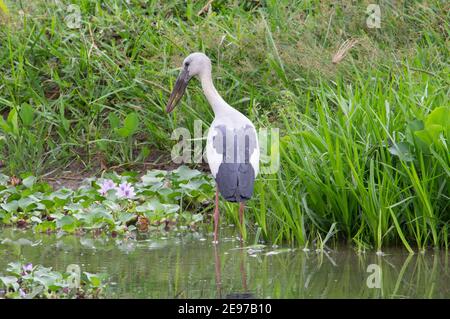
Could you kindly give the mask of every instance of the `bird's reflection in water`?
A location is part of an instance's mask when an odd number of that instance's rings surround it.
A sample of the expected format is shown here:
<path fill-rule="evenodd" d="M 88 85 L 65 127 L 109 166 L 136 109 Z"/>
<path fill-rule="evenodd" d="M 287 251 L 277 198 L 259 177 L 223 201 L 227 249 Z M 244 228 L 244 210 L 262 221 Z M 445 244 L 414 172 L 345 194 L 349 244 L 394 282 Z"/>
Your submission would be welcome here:
<path fill-rule="evenodd" d="M 222 294 L 221 292 L 222 288 L 221 273 L 221 265 L 220 256 L 218 250 L 218 245 L 216 244 L 212 246 L 214 246 L 215 260 L 215 275 L 217 294 L 217 298 L 221 299 L 222 298 Z"/>
<path fill-rule="evenodd" d="M 236 292 L 225 295 L 225 299 L 252 299 L 256 297 L 252 293 L 248 291 L 247 282 L 247 277 L 245 267 L 245 256 L 246 258 L 245 252 L 243 248 L 243 244 L 241 241 L 240 246 L 241 246 L 240 253 L 240 268 L 242 284 L 242 292 Z M 222 299 L 222 288 L 221 265 L 220 252 L 218 246 L 219 245 L 214 245 L 215 261 L 215 275 L 217 294 L 217 298 Z"/>

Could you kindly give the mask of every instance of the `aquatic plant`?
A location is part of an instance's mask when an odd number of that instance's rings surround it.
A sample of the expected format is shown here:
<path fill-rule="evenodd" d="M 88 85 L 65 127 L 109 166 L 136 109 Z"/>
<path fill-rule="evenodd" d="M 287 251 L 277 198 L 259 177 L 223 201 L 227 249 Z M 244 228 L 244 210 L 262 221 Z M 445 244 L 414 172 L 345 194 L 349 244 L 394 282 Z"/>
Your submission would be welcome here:
<path fill-rule="evenodd" d="M 124 182 L 117 187 L 117 194 L 118 198 L 122 198 L 131 199 L 136 195 L 134 191 L 134 188 L 130 183 Z"/>
<path fill-rule="evenodd" d="M 98 190 L 100 194 L 100 195 L 105 196 L 109 190 L 116 190 L 117 185 L 113 181 L 109 179 L 106 179 L 100 183 L 100 189 Z"/>
<path fill-rule="evenodd" d="M 105 275 L 94 274 L 86 272 L 81 273 L 73 272 L 59 272 L 40 265 L 34 265 L 30 263 L 24 265 L 18 262 L 8 263 L 7 274 L 4 276 L 0 276 L 0 287 L 5 289 L 0 291 L 0 297 L 8 298 L 37 299 L 47 298 L 51 299 L 58 298 L 75 298 L 79 299 L 90 298 L 98 298 L 102 297 L 103 291 L 106 286 L 105 281 Z"/>
<path fill-rule="evenodd" d="M 87 180 L 79 189 L 73 190 L 65 188 L 54 190 L 46 183 L 37 182 L 36 178 L 32 176 L 27 176 L 17 185 L 12 185 L 9 177 L 0 174 L 0 225 L 10 225 L 18 227 L 31 227 L 38 232 L 49 232 L 60 231 L 68 233 L 78 233 L 90 230 L 105 231 L 114 235 L 127 233 L 134 230 L 145 221 L 148 225 L 144 227 L 138 227 L 140 231 L 147 231 L 151 229 L 192 229 L 203 220 L 202 212 L 209 206 L 209 200 L 213 195 L 212 181 L 210 177 L 197 171 L 182 166 L 172 171 L 163 171 L 159 170 L 149 171 L 139 179 L 129 175 L 120 175 L 113 173 L 106 174 L 103 178 Z"/>

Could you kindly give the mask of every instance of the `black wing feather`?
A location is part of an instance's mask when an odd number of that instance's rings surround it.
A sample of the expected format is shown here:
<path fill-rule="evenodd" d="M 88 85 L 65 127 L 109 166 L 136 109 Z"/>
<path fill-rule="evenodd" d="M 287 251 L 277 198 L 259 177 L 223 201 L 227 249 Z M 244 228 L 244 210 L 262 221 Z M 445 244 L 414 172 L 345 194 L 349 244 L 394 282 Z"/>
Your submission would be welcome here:
<path fill-rule="evenodd" d="M 214 140 L 214 147 L 218 153 L 223 155 L 223 160 L 219 167 L 217 174 L 215 178 L 218 186 L 219 191 L 226 200 L 232 202 L 242 202 L 251 198 L 253 193 L 255 176 L 255 172 L 249 160 L 256 146 L 256 136 L 252 127 L 250 126 L 243 127 L 242 129 L 232 131 L 223 126 L 219 126 L 215 128 L 219 131 Z"/>

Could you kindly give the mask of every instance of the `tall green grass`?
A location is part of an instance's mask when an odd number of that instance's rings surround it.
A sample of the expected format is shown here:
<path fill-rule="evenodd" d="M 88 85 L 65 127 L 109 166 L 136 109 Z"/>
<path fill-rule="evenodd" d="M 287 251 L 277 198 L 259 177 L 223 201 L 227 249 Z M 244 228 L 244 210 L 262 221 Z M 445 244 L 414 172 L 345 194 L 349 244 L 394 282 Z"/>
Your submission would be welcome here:
<path fill-rule="evenodd" d="M 193 51 L 204 51 L 213 59 L 216 86 L 227 101 L 250 117 L 260 127 L 281 127 L 281 170 L 273 175 L 260 176 L 255 191 L 255 200 L 248 202 L 247 224 L 270 241 L 321 247 L 331 238 L 348 240 L 362 249 L 369 247 L 379 250 L 386 244 L 402 244 L 412 252 L 429 246 L 448 247 L 449 219 L 449 188 L 448 115 L 448 13 L 442 1 L 381 3 L 381 29 L 368 29 L 366 23 L 366 7 L 373 1 L 271 1 L 213 1 L 212 13 L 196 16 L 205 3 L 201 1 L 101 1 L 60 1 L 63 5 L 42 1 L 24 2 L 4 1 L 9 9 L 8 15 L 0 14 L 0 123 L 0 152 L 8 175 L 29 171 L 37 175 L 64 169 L 76 161 L 89 171 L 102 160 L 109 166 L 127 166 L 148 161 L 158 152 L 169 152 L 174 142 L 167 142 L 172 130 L 182 125 L 193 132 L 194 120 L 202 119 L 206 128 L 213 115 L 197 84 L 193 84 L 178 110 L 171 117 L 164 113 L 164 106 L 183 57 Z M 64 19 L 68 16 L 67 4 L 78 4 L 82 14 L 81 29 L 70 29 Z M 330 60 L 341 44 L 351 37 L 359 42 L 339 64 L 332 64 Z M 237 221 L 237 209 L 231 205 L 223 205 L 229 220 Z"/>
<path fill-rule="evenodd" d="M 412 252 L 411 244 L 421 250 L 430 245 L 437 247 L 447 245 L 450 215 L 449 198 L 449 173 L 450 161 L 448 145 L 450 116 L 448 105 L 433 109 L 403 101 L 398 101 L 397 96 L 405 94 L 397 85 L 405 80 L 404 74 L 398 74 L 390 80 L 375 77 L 361 88 L 353 89 L 348 85 L 339 83 L 332 87 L 323 86 L 319 92 L 314 104 L 307 113 L 300 113 L 294 104 L 286 106 L 286 112 L 282 117 L 287 132 L 281 141 L 281 169 L 277 176 L 262 178 L 257 193 L 263 199 L 254 201 L 252 207 L 267 216 L 274 215 L 273 224 L 262 226 L 264 233 L 273 240 L 290 239 L 305 245 L 314 238 L 315 232 L 326 233 L 336 221 L 341 237 L 354 241 L 360 248 L 373 247 L 380 251 L 384 243 L 402 242 Z M 428 93 L 436 105 L 446 105 L 447 88 L 432 85 L 430 80 L 427 87 Z M 437 130 L 434 141 L 425 141 L 431 133 L 426 130 L 434 125 Z M 386 85 L 398 88 L 383 92 L 386 81 L 391 81 Z M 423 140 L 419 137 L 425 130 L 427 135 Z"/>

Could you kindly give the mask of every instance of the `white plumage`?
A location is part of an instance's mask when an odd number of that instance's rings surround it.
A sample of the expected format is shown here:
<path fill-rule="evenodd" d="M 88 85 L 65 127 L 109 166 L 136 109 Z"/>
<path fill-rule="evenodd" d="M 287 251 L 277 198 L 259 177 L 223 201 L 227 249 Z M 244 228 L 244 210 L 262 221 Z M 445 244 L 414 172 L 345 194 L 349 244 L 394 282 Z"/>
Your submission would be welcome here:
<path fill-rule="evenodd" d="M 216 177 L 220 165 L 223 161 L 223 155 L 218 153 L 213 146 L 213 139 L 218 133 L 217 127 L 224 126 L 231 130 L 241 130 L 248 125 L 252 127 L 255 135 L 257 136 L 256 130 L 254 126 L 250 120 L 237 110 L 231 110 L 228 115 L 222 114 L 222 116 L 215 118 L 210 127 L 208 132 L 207 139 L 206 151 L 208 163 L 210 169 L 213 176 Z M 256 139 L 256 148 L 250 157 L 250 163 L 253 167 L 255 174 L 255 178 L 258 174 L 259 170 L 259 163 L 260 153 L 258 139 Z"/>

